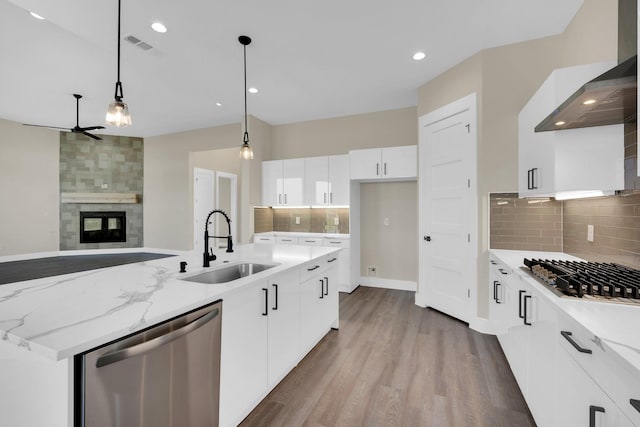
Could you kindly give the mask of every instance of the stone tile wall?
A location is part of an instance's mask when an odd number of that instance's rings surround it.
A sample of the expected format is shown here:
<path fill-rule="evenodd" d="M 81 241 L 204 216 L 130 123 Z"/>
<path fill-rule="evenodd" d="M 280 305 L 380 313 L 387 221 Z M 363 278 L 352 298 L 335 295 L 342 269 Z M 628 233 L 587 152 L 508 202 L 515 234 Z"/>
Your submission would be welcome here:
<path fill-rule="evenodd" d="M 143 194 L 143 138 L 109 136 L 103 134 L 101 142 L 79 134 L 60 132 L 60 192 L 123 193 Z M 143 203 L 131 204 L 88 204 L 60 203 L 60 250 L 143 247 L 144 243 L 143 236 Z M 79 213 L 81 211 L 125 211 L 127 218 L 127 242 L 118 243 L 79 244 Z"/>

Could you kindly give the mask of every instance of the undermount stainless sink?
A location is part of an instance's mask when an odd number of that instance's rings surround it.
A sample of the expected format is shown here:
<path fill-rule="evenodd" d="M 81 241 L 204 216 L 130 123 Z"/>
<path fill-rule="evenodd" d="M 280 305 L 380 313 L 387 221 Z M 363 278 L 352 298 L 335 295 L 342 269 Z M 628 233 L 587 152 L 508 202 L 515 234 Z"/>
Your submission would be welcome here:
<path fill-rule="evenodd" d="M 243 263 L 242 263 L 234 264 L 202 273 L 183 279 L 181 280 L 206 284 L 217 284 L 229 282 L 235 280 L 254 274 L 258 273 L 276 266 L 276 264 Z"/>

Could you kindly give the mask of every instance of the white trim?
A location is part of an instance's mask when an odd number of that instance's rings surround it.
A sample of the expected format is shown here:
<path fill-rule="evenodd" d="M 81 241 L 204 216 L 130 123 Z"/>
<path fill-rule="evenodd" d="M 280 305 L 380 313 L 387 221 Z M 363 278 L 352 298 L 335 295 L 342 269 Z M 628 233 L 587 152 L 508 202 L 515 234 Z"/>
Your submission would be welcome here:
<path fill-rule="evenodd" d="M 350 294 L 361 285 L 357 283 L 355 284 L 347 284 L 341 283 L 339 287 L 339 292 L 348 293 Z"/>
<path fill-rule="evenodd" d="M 379 278 L 375 277 L 361 276 L 359 285 L 361 286 L 381 288 L 400 290 L 411 291 L 416 292 L 416 282 L 412 281 L 406 281 L 400 280 Z"/>
<path fill-rule="evenodd" d="M 219 189 L 219 178 L 225 178 L 230 179 L 231 183 L 230 184 L 231 201 L 230 202 L 231 208 L 228 214 L 231 220 L 231 233 L 234 238 L 238 239 L 237 229 L 238 219 L 237 209 L 238 201 L 237 203 L 238 195 L 238 178 L 236 174 L 223 172 L 216 172 L 215 177 L 215 208 L 220 210 Z"/>
<path fill-rule="evenodd" d="M 497 329 L 492 321 L 488 319 L 479 317 L 476 317 L 471 320 L 469 324 L 469 328 L 481 333 L 485 334 L 496 335 L 496 331 Z"/>

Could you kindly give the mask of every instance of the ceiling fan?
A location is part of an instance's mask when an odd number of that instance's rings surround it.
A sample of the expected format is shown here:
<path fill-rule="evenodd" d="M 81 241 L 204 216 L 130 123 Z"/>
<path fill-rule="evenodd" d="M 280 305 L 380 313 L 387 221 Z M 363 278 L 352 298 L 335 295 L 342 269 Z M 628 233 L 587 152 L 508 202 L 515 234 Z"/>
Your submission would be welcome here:
<path fill-rule="evenodd" d="M 79 101 L 83 96 L 79 94 L 72 94 L 76 99 L 76 126 L 72 128 L 58 127 L 45 125 L 27 124 L 23 124 L 26 126 L 40 127 L 44 127 L 54 129 L 58 129 L 68 131 L 75 133 L 80 133 L 96 140 L 102 140 L 102 138 L 88 132 L 88 131 L 100 129 L 104 129 L 104 126 L 79 127 Z"/>

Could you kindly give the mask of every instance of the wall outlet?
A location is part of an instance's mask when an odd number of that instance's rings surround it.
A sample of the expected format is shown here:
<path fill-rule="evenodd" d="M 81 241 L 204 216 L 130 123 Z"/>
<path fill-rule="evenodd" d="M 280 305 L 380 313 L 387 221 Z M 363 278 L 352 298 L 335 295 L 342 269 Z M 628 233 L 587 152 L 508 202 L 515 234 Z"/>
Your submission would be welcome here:
<path fill-rule="evenodd" d="M 368 266 L 367 269 L 367 275 L 370 276 L 377 276 L 377 267 L 375 266 Z"/>
<path fill-rule="evenodd" d="M 587 227 L 587 241 L 589 242 L 593 242 L 594 240 L 594 226 L 589 224 Z"/>
<path fill-rule="evenodd" d="M 103 183 L 102 185 L 101 183 L 101 189 L 106 189 L 108 188 L 108 184 L 107 183 Z"/>
<path fill-rule="evenodd" d="M 297 216 L 295 218 L 295 224 L 298 225 L 300 224 L 300 218 L 301 217 Z"/>
<path fill-rule="evenodd" d="M 339 218 L 340 217 L 336 216 L 334 218 L 334 225 L 339 225 Z"/>

